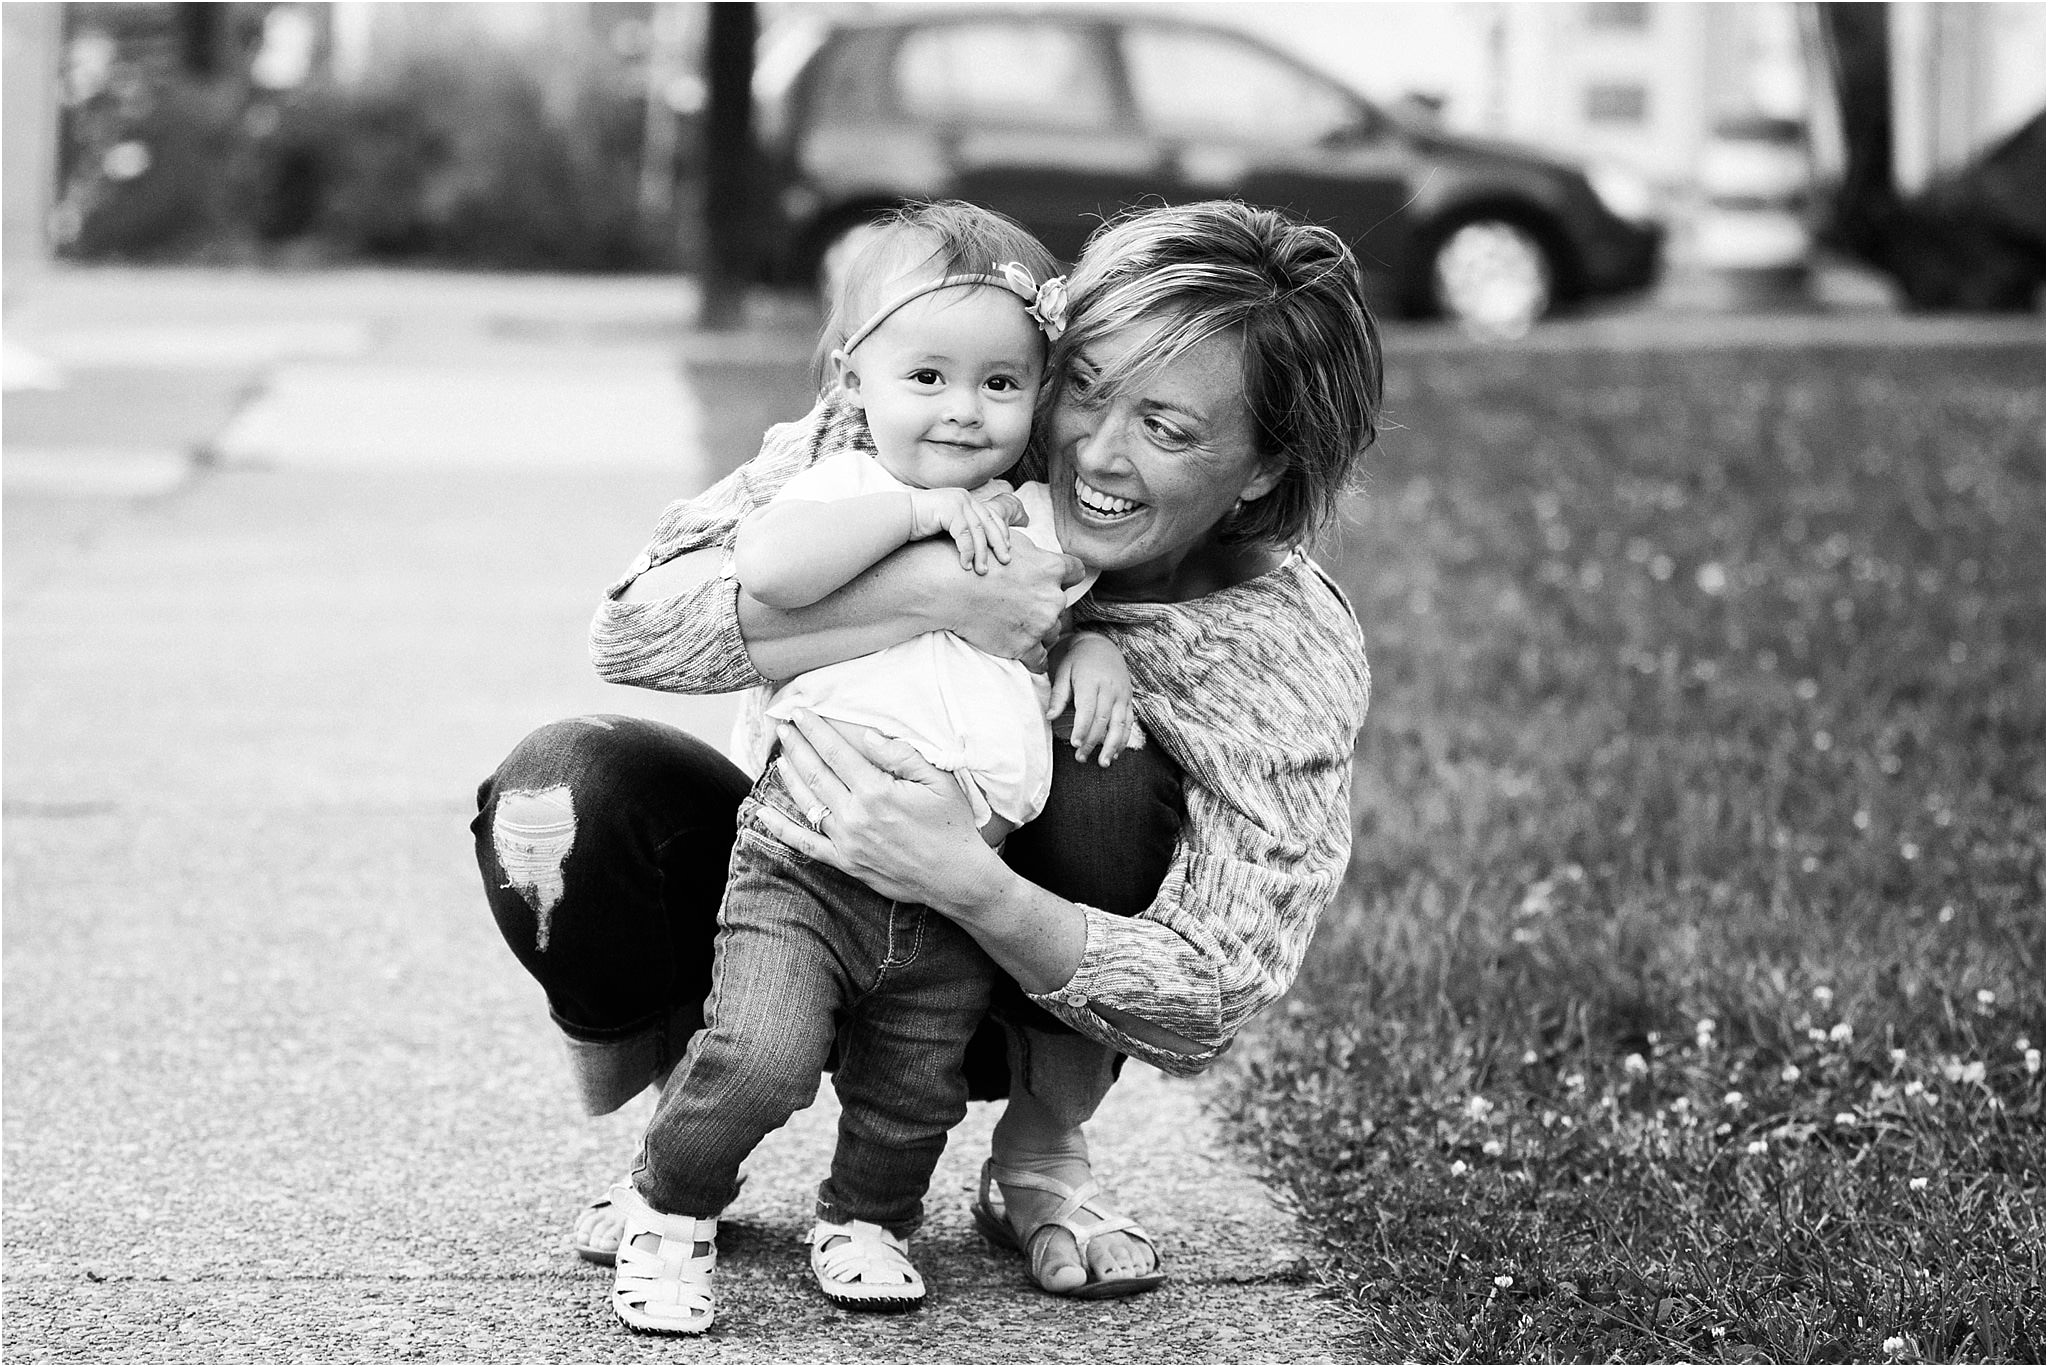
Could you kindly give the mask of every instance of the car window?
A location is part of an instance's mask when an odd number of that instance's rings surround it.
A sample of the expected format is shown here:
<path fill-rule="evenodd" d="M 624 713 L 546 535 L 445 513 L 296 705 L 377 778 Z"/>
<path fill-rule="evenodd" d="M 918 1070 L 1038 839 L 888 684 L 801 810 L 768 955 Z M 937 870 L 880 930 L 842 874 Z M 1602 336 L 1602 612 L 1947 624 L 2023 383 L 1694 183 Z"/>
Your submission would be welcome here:
<path fill-rule="evenodd" d="M 1152 132 L 1169 136 L 1204 136 L 1313 146 L 1358 123 L 1358 106 L 1334 86 L 1255 47 L 1224 35 L 1138 25 L 1124 31 L 1123 48 L 1132 91 L 1142 119 Z"/>
<path fill-rule="evenodd" d="M 1092 39 L 1093 30 L 1024 22 L 980 22 L 915 29 L 903 36 L 896 63 L 897 98 L 904 113 L 934 121 L 1003 123 L 1066 128 L 1100 128 L 1112 122 L 1114 104 L 1107 73 Z"/>
<path fill-rule="evenodd" d="M 813 124 L 872 119 L 881 111 L 877 75 L 887 57 L 887 34 L 883 31 L 846 31 L 820 53 L 811 83 L 813 104 L 809 112 Z"/>

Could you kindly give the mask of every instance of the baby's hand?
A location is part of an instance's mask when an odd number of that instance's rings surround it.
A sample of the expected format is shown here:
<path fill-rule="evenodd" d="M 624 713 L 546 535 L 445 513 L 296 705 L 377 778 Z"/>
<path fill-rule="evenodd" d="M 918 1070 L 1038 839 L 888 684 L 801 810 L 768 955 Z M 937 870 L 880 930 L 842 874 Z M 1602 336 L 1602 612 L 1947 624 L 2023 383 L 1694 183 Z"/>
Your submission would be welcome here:
<path fill-rule="evenodd" d="M 1085 761 L 1096 751 L 1099 764 L 1106 767 L 1126 749 L 1140 743 L 1133 715 L 1133 687 L 1130 673 L 1119 649 L 1104 636 L 1084 632 L 1070 635 L 1055 647 L 1051 664 L 1051 688 L 1047 716 L 1059 717 L 1071 696 L 1075 714 L 1071 740 L 1077 759 Z"/>
<path fill-rule="evenodd" d="M 1006 564 L 1010 561 L 1009 511 L 1004 502 L 1017 502 L 1004 485 L 987 500 L 977 500 L 964 488 L 942 488 L 911 490 L 911 530 L 909 540 L 914 541 L 944 533 L 951 536 L 958 548 L 961 567 L 986 574 L 991 558 Z"/>

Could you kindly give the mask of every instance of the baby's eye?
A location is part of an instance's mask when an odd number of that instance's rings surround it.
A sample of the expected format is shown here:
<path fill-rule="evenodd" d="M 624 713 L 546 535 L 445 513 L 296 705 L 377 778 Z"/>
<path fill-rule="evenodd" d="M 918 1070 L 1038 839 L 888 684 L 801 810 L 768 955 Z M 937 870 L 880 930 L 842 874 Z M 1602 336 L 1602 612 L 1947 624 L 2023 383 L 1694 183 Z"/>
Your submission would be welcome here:
<path fill-rule="evenodd" d="M 1016 378 L 1002 375 L 988 377 L 985 383 L 987 387 L 998 392 L 1012 392 L 1021 390 L 1022 385 Z"/>
<path fill-rule="evenodd" d="M 913 383 L 924 385 L 936 385 L 942 383 L 942 377 L 936 370 L 927 368 L 914 371 L 910 373 L 909 378 Z"/>

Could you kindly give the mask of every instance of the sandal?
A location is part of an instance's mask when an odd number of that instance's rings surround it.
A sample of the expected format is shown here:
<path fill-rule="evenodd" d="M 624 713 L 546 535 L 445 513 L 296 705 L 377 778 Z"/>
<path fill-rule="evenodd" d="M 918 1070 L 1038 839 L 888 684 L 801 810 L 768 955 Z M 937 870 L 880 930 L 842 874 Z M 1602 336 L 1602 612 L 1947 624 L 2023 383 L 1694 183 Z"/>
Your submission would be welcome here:
<path fill-rule="evenodd" d="M 1147 1233 L 1131 1219 L 1112 1210 L 1101 1197 L 1101 1186 L 1092 1178 L 1078 1188 L 1043 1174 L 1003 1166 L 990 1159 L 984 1163 L 979 1197 L 971 1211 L 984 1236 L 999 1246 L 1028 1254 L 1033 1282 L 1045 1290 L 1042 1262 L 1046 1240 L 1040 1237 L 1059 1227 L 1072 1234 L 1084 1269 L 1091 1278 L 1075 1289 L 1057 1294 L 1084 1300 L 1108 1299 L 1132 1295 L 1157 1287 L 1168 1279 L 1160 1268 L 1157 1249 Z M 1087 1250 L 1092 1239 L 1118 1231 L 1127 1234 L 1153 1250 L 1155 1270 L 1151 1273 L 1119 1278 L 1096 1278 L 1087 1265 Z M 1033 1228 L 1021 1242 L 1007 1217 L 1007 1210 L 998 1211 L 992 1199 L 992 1186 L 998 1183 L 1044 1191 L 1063 1198 L 1053 1215 Z M 1100 1217 L 1086 1223 L 1077 1217 L 1084 1214 Z"/>
<path fill-rule="evenodd" d="M 899 1312 L 919 1308 L 925 1297 L 925 1284 L 908 1258 L 908 1243 L 881 1226 L 863 1221 L 836 1223 L 819 1220 L 810 1232 L 811 1268 L 824 1295 L 842 1308 L 874 1312 Z"/>
<path fill-rule="evenodd" d="M 625 1222 L 617 1252 L 612 1305 L 621 1320 L 636 1330 L 669 1334 L 700 1334 L 710 1327 L 714 1315 L 713 1276 L 715 1269 L 717 1220 L 665 1214 L 653 1210 L 629 1183 L 612 1188 L 608 1198 L 624 1212 Z M 652 1233 L 659 1242 L 651 1249 L 635 1243 L 636 1238 Z"/>

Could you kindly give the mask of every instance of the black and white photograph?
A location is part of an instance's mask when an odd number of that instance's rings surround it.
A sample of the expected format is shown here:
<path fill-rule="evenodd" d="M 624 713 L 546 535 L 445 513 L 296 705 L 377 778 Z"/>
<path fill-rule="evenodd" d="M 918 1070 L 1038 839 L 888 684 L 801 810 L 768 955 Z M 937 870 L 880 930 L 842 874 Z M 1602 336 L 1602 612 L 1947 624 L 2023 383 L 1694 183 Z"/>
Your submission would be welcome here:
<path fill-rule="evenodd" d="M 2037 1363 L 2047 1359 L 2043 1035 L 2048 998 L 2048 327 L 2043 326 L 2048 0 L 928 0 L 3 0 L 0 347 L 0 1358 L 17 1363 Z"/>

